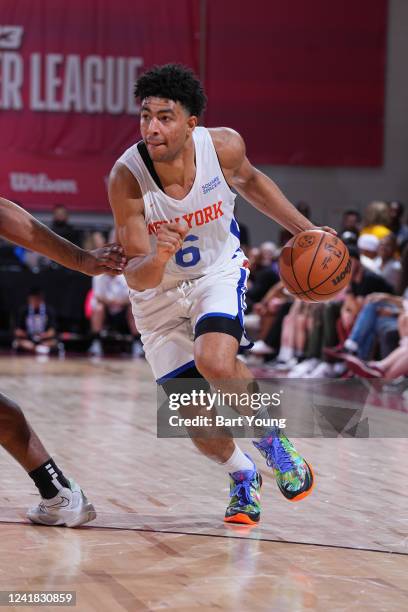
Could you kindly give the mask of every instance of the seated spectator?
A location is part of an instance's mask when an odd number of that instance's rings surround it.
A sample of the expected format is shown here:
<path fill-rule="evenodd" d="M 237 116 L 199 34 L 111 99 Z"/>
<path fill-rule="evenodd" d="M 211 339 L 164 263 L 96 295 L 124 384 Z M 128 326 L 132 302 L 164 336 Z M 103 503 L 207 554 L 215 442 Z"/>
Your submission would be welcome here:
<path fill-rule="evenodd" d="M 380 270 L 381 260 L 378 254 L 380 244 L 380 240 L 373 234 L 363 234 L 358 238 L 357 245 L 360 255 L 360 263 L 367 269 L 380 275 Z"/>
<path fill-rule="evenodd" d="M 385 310 L 377 309 L 375 302 L 375 298 L 369 294 L 382 295 L 386 294 L 391 295 L 395 293 L 393 287 L 382 277 L 365 268 L 361 263 L 358 251 L 354 247 L 349 247 L 350 254 L 353 262 L 350 292 L 363 307 L 357 317 L 350 335 L 343 345 L 349 350 L 361 351 L 361 355 L 367 355 L 372 349 L 376 333 L 380 333 L 381 330 L 385 332 L 390 323 L 390 316 L 394 325 L 393 318 L 386 307 Z M 329 324 L 333 325 L 333 319 Z M 325 348 L 329 347 L 326 343 Z"/>
<path fill-rule="evenodd" d="M 394 380 L 404 376 L 408 376 L 408 313 L 404 312 L 400 314 L 398 321 L 398 327 L 400 338 L 400 342 L 397 348 L 384 358 L 378 361 L 366 361 L 354 356 L 345 356 L 345 360 L 350 370 L 354 373 L 365 378 L 383 378 L 387 380 Z"/>
<path fill-rule="evenodd" d="M 279 352 L 277 358 L 276 364 L 273 365 L 278 369 L 287 370 L 293 367 L 298 363 L 303 360 L 306 347 L 308 330 L 308 319 L 315 304 L 308 304 L 296 298 L 283 320 Z"/>
<path fill-rule="evenodd" d="M 92 355 L 98 357 L 103 355 L 103 349 L 101 339 L 101 333 L 107 325 L 122 333 L 129 333 L 133 336 L 132 351 L 133 358 L 143 356 L 143 348 L 140 339 L 140 335 L 136 328 L 129 299 L 129 290 L 124 275 L 115 276 L 111 276 L 107 274 L 103 274 L 93 278 L 93 297 L 91 309 L 91 328 L 93 340 L 88 352 Z"/>
<path fill-rule="evenodd" d="M 80 240 L 81 238 L 79 233 L 69 221 L 69 215 L 68 211 L 65 206 L 61 205 L 56 205 L 53 211 L 53 216 L 51 224 L 51 228 L 55 233 L 64 238 L 74 243 L 75 244 L 80 245 Z"/>
<path fill-rule="evenodd" d="M 404 224 L 402 220 L 403 213 L 405 208 L 403 203 L 398 201 L 390 201 L 389 204 L 390 224 L 390 228 L 396 238 L 397 244 L 398 249 L 401 249 L 402 244 L 408 240 L 408 225 Z"/>
<path fill-rule="evenodd" d="M 240 220 L 239 211 L 240 206 L 236 201 L 234 212 L 234 216 L 237 222 L 239 227 L 240 237 L 240 245 L 242 249 L 246 256 L 248 256 L 250 249 L 250 237 L 249 230 L 246 224 Z"/>
<path fill-rule="evenodd" d="M 313 372 L 306 375 L 313 377 L 329 377 L 337 375 L 337 369 L 333 359 L 338 361 L 337 354 L 343 351 L 343 345 L 333 348 L 344 340 L 346 330 L 350 329 L 351 324 L 355 321 L 352 332 L 358 321 L 357 313 L 363 304 L 366 296 L 375 291 L 392 294 L 394 290 L 390 284 L 382 277 L 368 270 L 362 266 L 358 249 L 354 246 L 349 246 L 349 251 L 353 262 L 351 282 L 348 291 L 351 297 L 347 297 L 347 292 L 342 296 L 337 296 L 334 301 L 323 304 L 321 325 L 312 330 L 310 342 L 315 348 L 312 356 L 306 350 L 307 358 L 320 359 L 319 363 L 310 361 L 311 368 L 313 365 Z M 320 354 L 316 350 L 320 340 Z M 308 364 L 303 367 L 306 368 Z"/>
<path fill-rule="evenodd" d="M 359 212 L 353 209 L 345 210 L 342 217 L 342 224 L 341 229 L 339 233 L 341 234 L 345 232 L 349 232 L 358 236 L 360 233 L 361 216 Z"/>
<path fill-rule="evenodd" d="M 390 234 L 381 240 L 379 247 L 380 267 L 379 273 L 393 286 L 396 293 L 400 290 L 402 269 L 401 263 L 397 257 L 397 241 L 394 235 Z M 364 236 L 360 237 L 364 239 Z"/>
<path fill-rule="evenodd" d="M 248 281 L 248 287 L 252 286 L 254 282 L 258 272 L 262 269 L 261 260 L 262 259 L 261 252 L 259 247 L 251 247 L 249 250 L 247 255 L 249 264 L 250 274 Z"/>
<path fill-rule="evenodd" d="M 371 356 L 375 342 L 378 339 L 381 345 L 391 330 L 397 329 L 397 318 L 400 312 L 400 306 L 393 301 L 399 297 L 386 294 L 379 293 L 368 296 L 362 308 L 357 317 L 356 321 L 350 334 L 344 343 L 344 348 L 351 353 L 357 354 L 362 359 L 367 359 Z M 381 351 L 383 357 L 386 350 L 384 344 Z"/>
<path fill-rule="evenodd" d="M 279 352 L 280 348 L 281 335 L 282 325 L 285 317 L 289 311 L 293 302 L 293 298 L 287 291 L 280 280 L 276 284 L 272 286 L 262 298 L 254 305 L 253 312 L 259 315 L 261 319 L 259 338 L 249 352 L 252 354 L 273 357 Z"/>
<path fill-rule="evenodd" d="M 349 250 L 352 261 L 352 272 L 350 289 L 352 294 L 361 298 L 373 293 L 378 292 L 394 294 L 394 290 L 391 284 L 383 277 L 365 268 L 360 261 L 360 256 L 358 250 L 350 245 Z"/>
<path fill-rule="evenodd" d="M 375 236 L 380 240 L 392 232 L 389 228 L 391 221 L 389 207 L 386 202 L 376 201 L 372 201 L 366 208 L 364 212 L 363 225 L 360 235 L 371 234 Z"/>
<path fill-rule="evenodd" d="M 405 295 L 405 292 L 408 292 L 408 243 L 407 241 L 403 246 L 401 250 L 401 259 L 400 257 L 401 265 L 401 279 L 400 286 L 398 292 L 399 295 Z"/>
<path fill-rule="evenodd" d="M 346 230 L 339 234 L 340 239 L 348 246 L 352 245 L 356 246 L 358 241 L 358 234 Z"/>
<path fill-rule="evenodd" d="M 250 240 L 249 236 L 249 232 L 248 228 L 243 222 L 239 222 L 240 238 L 240 244 L 241 248 L 246 255 L 248 254 L 250 248 L 249 241 Z"/>
<path fill-rule="evenodd" d="M 13 348 L 20 351 L 41 354 L 48 354 L 51 350 L 56 350 L 58 345 L 56 333 L 56 320 L 54 310 L 45 303 L 42 291 L 38 288 L 32 288 L 29 293 L 27 303 L 21 310 L 18 317 L 14 334 Z"/>
<path fill-rule="evenodd" d="M 261 268 L 266 269 L 272 268 L 276 271 L 278 270 L 277 265 L 277 261 L 280 251 L 277 247 L 275 243 L 271 241 L 265 241 L 259 246 L 260 252 L 260 264 Z"/>
<path fill-rule="evenodd" d="M 346 293 L 344 297 L 340 295 L 336 301 L 329 303 L 313 304 L 308 323 L 308 336 L 305 354 L 305 360 L 300 362 L 291 372 L 289 377 L 296 378 L 315 378 L 336 376 L 341 375 L 346 369 L 345 365 L 338 369 L 336 365 L 322 360 L 322 346 L 330 345 L 340 342 L 341 348 L 349 335 L 360 309 L 360 302 L 350 293 Z"/>
<path fill-rule="evenodd" d="M 280 279 L 276 263 L 279 252 L 276 246 L 273 242 L 263 242 L 259 249 L 259 253 L 254 253 L 255 259 L 250 260 L 251 276 L 253 271 L 252 267 L 255 262 L 255 274 L 253 279 L 246 294 L 246 300 L 249 313 L 252 309 L 254 304 L 261 301 L 267 293 Z"/>

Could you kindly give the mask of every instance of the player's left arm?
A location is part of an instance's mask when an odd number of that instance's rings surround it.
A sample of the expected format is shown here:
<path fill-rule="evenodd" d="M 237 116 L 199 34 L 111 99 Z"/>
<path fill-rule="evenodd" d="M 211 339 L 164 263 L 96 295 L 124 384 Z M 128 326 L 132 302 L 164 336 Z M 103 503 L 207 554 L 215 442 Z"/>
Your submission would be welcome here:
<path fill-rule="evenodd" d="M 293 234 L 310 229 L 316 229 L 315 225 L 298 211 L 271 179 L 253 166 L 247 158 L 244 140 L 236 131 L 228 128 L 216 128 L 209 130 L 225 177 L 229 185 L 233 188 L 257 209 L 280 224 Z M 331 233 L 336 234 L 335 230 L 326 226 L 321 228 Z"/>

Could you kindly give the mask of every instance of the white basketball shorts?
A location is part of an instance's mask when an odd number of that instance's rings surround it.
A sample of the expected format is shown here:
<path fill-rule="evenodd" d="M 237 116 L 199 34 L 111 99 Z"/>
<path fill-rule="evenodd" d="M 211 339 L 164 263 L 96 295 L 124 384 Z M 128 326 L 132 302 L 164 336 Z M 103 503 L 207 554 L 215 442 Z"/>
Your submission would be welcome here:
<path fill-rule="evenodd" d="M 162 284 L 149 299 L 148 293 L 130 291 L 133 315 L 144 346 L 146 358 L 152 369 L 158 384 L 175 377 L 194 366 L 194 344 L 195 328 L 200 321 L 210 317 L 225 317 L 231 319 L 239 318 L 242 328 L 242 335 L 240 345 L 243 349 L 252 347 L 251 341 L 247 338 L 244 327 L 245 294 L 247 289 L 248 269 L 233 262 L 225 271 L 205 275 L 197 279 L 184 281 L 174 280 Z"/>

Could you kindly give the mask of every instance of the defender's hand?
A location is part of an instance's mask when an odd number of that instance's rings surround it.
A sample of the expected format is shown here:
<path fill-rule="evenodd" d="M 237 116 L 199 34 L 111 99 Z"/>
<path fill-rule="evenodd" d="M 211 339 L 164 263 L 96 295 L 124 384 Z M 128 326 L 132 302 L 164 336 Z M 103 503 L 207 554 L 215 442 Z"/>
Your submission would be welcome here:
<path fill-rule="evenodd" d="M 85 255 L 81 263 L 80 271 L 91 276 L 107 273 L 113 276 L 122 274 L 126 264 L 126 258 L 123 249 L 120 245 L 113 243 L 100 248 L 89 251 L 85 251 Z"/>
<path fill-rule="evenodd" d="M 167 223 L 161 225 L 158 230 L 157 235 L 156 257 L 163 263 L 166 263 L 182 246 L 185 237 L 189 229 L 187 224 L 173 223 Z"/>

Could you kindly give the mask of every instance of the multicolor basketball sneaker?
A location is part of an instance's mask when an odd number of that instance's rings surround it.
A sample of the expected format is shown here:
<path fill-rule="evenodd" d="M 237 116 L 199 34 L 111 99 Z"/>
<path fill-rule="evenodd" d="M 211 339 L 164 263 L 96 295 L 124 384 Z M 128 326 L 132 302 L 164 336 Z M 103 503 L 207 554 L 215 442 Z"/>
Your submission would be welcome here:
<path fill-rule="evenodd" d="M 314 475 L 311 467 L 305 460 L 296 450 L 291 442 L 278 430 L 272 430 L 270 434 L 258 442 L 253 441 L 254 446 L 259 450 L 266 460 L 267 465 L 272 468 L 274 473 L 277 484 L 283 495 L 290 501 L 299 501 L 311 493 L 314 485 Z"/>
<path fill-rule="evenodd" d="M 238 471 L 230 474 L 230 502 L 226 510 L 224 521 L 230 523 L 235 523 L 251 525 L 255 525 L 259 522 L 261 509 L 260 498 L 260 491 L 262 484 L 262 480 L 261 476 L 257 471 L 254 463 L 254 469 L 250 470 Z M 253 460 L 247 455 L 249 459 Z"/>

